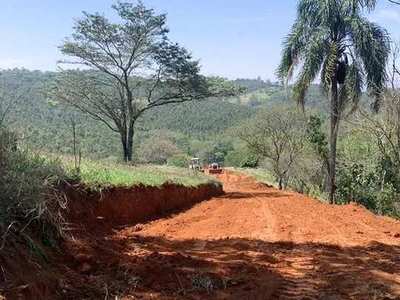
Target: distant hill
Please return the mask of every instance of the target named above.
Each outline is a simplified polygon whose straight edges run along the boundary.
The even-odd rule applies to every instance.
[[[7,114],[6,122],[23,137],[24,144],[36,149],[64,154],[71,153],[72,145],[71,116],[77,124],[78,139],[84,155],[95,157],[119,156],[121,152],[119,135],[111,131],[103,124],[87,118],[82,115],[45,98],[43,90],[53,82],[57,73],[51,72],[31,71],[24,69],[0,70],[0,90],[4,95],[0,100],[0,117],[2,107],[5,108],[10,95],[22,96]],[[290,89],[286,90],[283,85],[259,79],[238,79],[233,82],[246,88],[245,94],[229,99],[211,99],[159,107],[146,111],[138,121],[136,128],[135,145],[140,144],[141,138],[148,138],[154,132],[168,132],[186,136],[188,140],[209,141],[218,140],[227,129],[250,117],[257,109],[266,108],[293,103]],[[321,93],[318,85],[311,85],[306,106],[317,112],[327,113],[327,98]]]
[[[250,117],[254,111],[251,107],[235,104],[224,100],[216,99],[196,101],[179,104],[175,104],[150,110],[145,113],[138,124],[140,128],[178,131],[187,135],[207,140],[214,137],[219,134],[224,132],[230,127],[245,119]]]
[[[71,153],[72,145],[71,116],[76,121],[78,137],[84,155],[96,157],[118,156],[120,152],[120,142],[118,134],[112,132],[103,124],[96,122],[45,98],[43,90],[52,83],[56,74],[52,72],[31,71],[15,69],[13,70],[0,71],[0,88],[5,96],[0,101],[0,109],[5,106],[10,95],[22,96],[12,107],[8,113],[6,121],[8,125],[21,134],[25,145],[44,151],[63,153]],[[170,131],[186,135],[189,139],[212,140],[232,126],[244,119],[250,117],[254,111],[251,107],[240,105],[219,99],[211,99],[180,104],[160,107],[147,111],[138,121],[136,130],[137,134],[136,139],[140,138],[143,133],[148,133],[152,131]],[[137,139],[136,144],[140,144]]]
[[[257,79],[238,79],[233,81],[233,82],[246,88],[245,93],[231,100],[231,102],[260,108],[270,108],[275,106],[284,105],[295,103],[295,101],[292,97],[291,87],[285,88],[283,85],[277,82],[273,83],[270,80],[264,81],[259,78]],[[307,98],[306,107],[312,108],[315,111],[323,113],[327,111],[327,98],[322,93],[319,85],[314,84],[310,86]]]

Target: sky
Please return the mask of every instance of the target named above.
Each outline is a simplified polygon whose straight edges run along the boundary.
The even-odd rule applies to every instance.
[[[255,78],[259,76],[264,79],[275,79],[274,73],[280,58],[282,40],[289,31],[295,18],[297,0],[155,0],[144,0],[145,5],[154,9],[159,13],[167,13],[167,24],[170,29],[170,39],[186,47],[201,64],[203,74],[223,76],[231,79],[238,78]],[[82,17],[82,11],[103,13],[107,16],[113,13],[111,7],[115,0],[0,0],[0,69],[22,67],[33,70],[47,70],[52,71],[57,69],[57,61],[63,58],[58,48],[64,38],[71,34],[74,21]],[[380,0],[377,9],[368,17],[387,29],[394,40],[400,40],[400,6],[391,5],[387,0]]]

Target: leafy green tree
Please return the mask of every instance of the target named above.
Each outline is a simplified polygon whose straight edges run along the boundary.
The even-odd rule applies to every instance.
[[[316,154],[320,157],[323,162],[325,166],[327,171],[329,172],[329,150],[327,138],[326,134],[322,130],[323,119],[315,116],[310,116],[307,123],[307,137],[310,144]]]
[[[74,29],[75,33],[60,46],[61,53],[70,58],[62,62],[86,67],[93,71],[82,72],[75,70],[62,71],[57,78],[53,91],[57,98],[86,114],[92,118],[103,123],[111,130],[120,134],[123,150],[124,160],[132,161],[134,128],[136,120],[146,111],[152,108],[172,103],[180,103],[197,99],[204,99],[213,96],[234,94],[241,89],[232,87],[223,80],[216,78],[206,78],[198,73],[200,69],[198,62],[193,60],[189,52],[184,48],[168,40],[165,14],[157,14],[151,9],[147,9],[140,0],[137,5],[120,2],[112,6],[120,18],[120,22],[114,22],[99,13],[84,13],[84,18],[75,22]]]
[[[323,87],[329,96],[330,106],[330,149],[329,172],[330,202],[334,203],[334,194],[338,129],[341,118],[346,107],[359,102],[364,84],[376,99],[372,106],[375,111],[379,109],[381,95],[386,79],[385,69],[390,51],[389,37],[386,31],[363,16],[363,10],[374,10],[377,0],[301,0],[298,6],[296,19],[291,31],[284,41],[284,47],[280,64],[277,70],[278,77],[287,82],[292,78],[295,68],[300,65],[301,69],[293,88],[294,97],[304,107],[308,88],[320,73]]]
[[[255,168],[258,166],[259,162],[259,157],[256,155],[252,153],[246,148],[242,148],[244,149],[233,150],[228,152],[225,157],[224,162],[224,164],[227,166],[245,168]]]

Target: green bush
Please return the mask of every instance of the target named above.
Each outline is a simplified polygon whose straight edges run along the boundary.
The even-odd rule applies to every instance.
[[[47,222],[53,224],[57,224],[60,220],[59,214],[50,208],[55,208],[56,203],[58,208],[61,200],[54,186],[57,181],[63,176],[63,172],[59,164],[55,161],[50,161],[37,155],[29,154],[17,149],[15,136],[10,132],[4,129],[0,129],[0,232],[4,237],[13,230],[13,227],[23,228],[34,221],[37,222]]]
[[[345,204],[351,202],[355,202],[363,205],[367,208],[373,210],[375,209],[375,195],[376,183],[378,179],[374,172],[370,171],[364,166],[360,164],[353,164],[348,166],[340,166],[337,175],[335,197],[337,203]]]
[[[386,184],[382,189],[376,192],[376,202],[375,213],[381,215],[385,215],[393,217],[400,218],[400,207],[398,207],[400,201],[399,196],[394,187],[390,184]]]
[[[229,151],[225,157],[225,165],[227,166],[245,168],[254,168],[258,166],[259,162],[259,157],[248,150],[246,149],[242,149],[244,150],[230,151]]]
[[[379,165],[376,171],[369,170],[364,166],[360,164],[352,164],[354,165],[340,167],[339,170],[336,183],[337,185],[335,194],[337,202],[343,204],[348,203],[352,201],[363,205],[368,209],[379,215],[386,215],[394,217],[400,217],[400,212],[396,205],[400,204],[398,193],[391,182],[383,183],[385,176],[379,176],[380,172],[376,172],[382,168]]]
[[[168,166],[172,166],[186,168],[189,166],[191,157],[189,155],[185,154],[178,154],[173,156],[167,160],[167,164]]]
[[[377,172],[378,174],[382,174],[382,181],[388,183],[390,183],[393,189],[394,188],[399,194],[400,190],[400,183],[399,166],[397,162],[396,164],[396,159],[389,155],[381,155],[378,160]]]
[[[177,154],[181,152],[181,151],[172,141],[165,139],[154,137],[152,137],[142,141],[139,150],[137,154],[140,159],[141,163],[152,164],[157,164],[161,165],[166,163],[168,159]]]

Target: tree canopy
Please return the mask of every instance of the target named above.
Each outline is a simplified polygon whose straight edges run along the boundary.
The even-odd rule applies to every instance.
[[[91,68],[92,72],[83,72],[76,70],[69,70],[61,72],[57,79],[52,92],[57,98],[81,111],[96,120],[103,122],[110,129],[120,134],[125,160],[132,161],[134,125],[143,112],[155,107],[173,103],[178,103],[215,96],[235,94],[240,88],[228,85],[224,80],[217,78],[207,78],[199,74],[200,68],[198,61],[193,60],[191,54],[184,48],[169,40],[165,14],[156,14],[153,9],[147,9],[141,1],[136,5],[129,3],[118,2],[113,8],[120,18],[120,22],[112,22],[100,13],[84,13],[84,17],[76,22],[74,26],[74,33],[60,47],[61,52],[69,58],[62,62]]]

